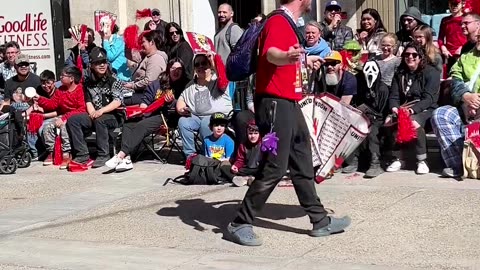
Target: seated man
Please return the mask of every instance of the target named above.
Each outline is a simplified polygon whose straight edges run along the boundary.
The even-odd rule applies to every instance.
[[[85,93],[85,98],[87,113],[76,114],[70,117],[67,123],[67,129],[68,129],[74,154],[74,162],[79,163],[86,163],[89,159],[89,154],[87,144],[85,140],[85,131],[96,131],[96,143],[98,155],[92,166],[94,168],[103,167],[110,158],[109,153],[109,132],[120,126],[123,118],[122,113],[117,113],[116,109],[121,106],[123,102],[122,89],[122,83],[114,77],[108,67],[105,49],[97,47],[90,52],[91,73],[87,78],[84,85]]]
[[[480,30],[477,34],[477,42],[475,48],[469,52],[460,56],[459,60],[452,68],[450,74],[452,78],[451,95],[453,106],[443,106],[434,111],[431,122],[440,144],[442,157],[447,167],[442,172],[443,177],[460,178],[463,174],[462,154],[464,142],[464,131],[465,125],[469,120],[477,118],[480,105]]]
[[[13,107],[15,127],[17,131],[17,142],[22,142],[26,132],[24,128],[24,118],[23,113],[30,105],[26,103],[25,95],[25,89],[29,87],[38,88],[41,84],[40,78],[32,72],[31,72],[29,59],[27,55],[19,54],[15,61],[15,69],[17,74],[6,81],[5,86],[4,102],[0,106],[0,114],[7,111],[6,107]]]

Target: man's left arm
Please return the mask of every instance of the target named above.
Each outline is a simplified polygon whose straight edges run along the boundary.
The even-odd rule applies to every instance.
[[[239,27],[241,26],[235,25],[231,28],[230,43],[231,48],[234,48],[236,44],[240,38],[243,34],[243,29]]]

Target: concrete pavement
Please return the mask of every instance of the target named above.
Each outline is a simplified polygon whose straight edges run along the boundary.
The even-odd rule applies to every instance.
[[[183,171],[181,166],[163,165],[153,162],[135,163],[135,170],[120,174],[104,174],[105,170],[92,170],[85,173],[75,174],[59,171],[52,167],[43,168],[39,162],[27,169],[19,170],[16,175],[0,177],[0,269],[286,269],[480,269],[480,195],[480,182],[471,180],[462,182],[439,178],[435,175],[417,176],[410,172],[385,174],[373,180],[363,180],[360,175],[338,176],[317,186],[322,202],[335,215],[349,214],[353,220],[351,228],[344,234],[317,239],[306,236],[307,231],[311,228],[307,218],[298,204],[293,187],[276,188],[256,223],[256,231],[263,237],[264,245],[256,248],[241,247],[226,240],[225,227],[232,218],[247,189],[224,186],[193,186],[163,185],[166,178],[180,175]]]

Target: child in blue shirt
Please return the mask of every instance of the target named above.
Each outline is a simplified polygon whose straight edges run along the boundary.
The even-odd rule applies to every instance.
[[[228,161],[231,157],[234,151],[234,142],[225,132],[226,127],[229,121],[226,115],[222,113],[214,113],[210,119],[210,129],[212,130],[212,134],[208,136],[204,139],[205,155],[207,157],[215,159],[222,161]]]

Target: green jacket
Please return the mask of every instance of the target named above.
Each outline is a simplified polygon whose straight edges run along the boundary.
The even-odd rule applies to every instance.
[[[452,68],[450,74],[453,79],[457,79],[462,81],[468,84],[472,78],[477,69],[480,68],[480,50],[474,49],[469,52],[465,54],[461,55],[461,56],[456,63]],[[476,93],[480,93],[480,76],[478,77],[472,92]]]

